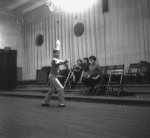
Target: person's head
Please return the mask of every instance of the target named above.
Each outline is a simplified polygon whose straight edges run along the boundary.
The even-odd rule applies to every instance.
[[[89,61],[89,60],[86,56],[83,60],[84,63],[88,63]]]
[[[58,58],[59,58],[60,52],[60,50],[53,50],[53,57]]]
[[[82,65],[82,60],[80,59],[78,59],[77,62],[78,65]]]
[[[96,60],[96,57],[92,55],[92,56],[89,57],[89,62],[92,64],[94,64]]]

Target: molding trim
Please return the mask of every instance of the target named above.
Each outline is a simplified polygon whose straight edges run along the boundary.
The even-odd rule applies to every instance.
[[[19,1],[10,6],[8,6],[8,10],[10,11],[16,8],[29,1],[30,0],[19,0]]]
[[[46,4],[46,0],[43,0],[27,8],[23,10],[21,11],[23,12],[19,11],[15,11],[15,7],[16,8],[22,5],[23,4],[27,3],[29,0],[19,0],[18,2],[10,6],[6,9],[7,8],[0,8],[0,11],[9,12],[10,13],[23,14],[32,10],[34,10],[34,9]]]
[[[46,4],[46,0],[42,0],[44,1],[41,1],[35,4],[34,5],[27,8],[23,10],[23,14],[30,11],[43,5]]]
[[[7,9],[1,8],[0,7],[0,12],[5,12],[15,14],[21,14],[22,16],[22,12],[11,11]]]

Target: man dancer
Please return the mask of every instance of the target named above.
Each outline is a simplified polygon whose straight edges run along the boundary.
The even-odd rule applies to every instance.
[[[42,106],[49,106],[49,103],[51,99],[53,92],[54,94],[55,89],[55,87],[58,92],[58,103],[59,101],[58,106],[60,107],[64,107],[66,106],[64,102],[65,102],[64,95],[64,88],[61,84],[57,78],[57,76],[59,72],[59,65],[65,64],[69,61],[67,60],[61,60],[59,59],[60,51],[59,49],[55,49],[54,51],[53,49],[53,58],[51,64],[52,62],[51,67],[51,69],[49,77],[50,83],[50,88],[44,99],[43,103],[42,101]]]

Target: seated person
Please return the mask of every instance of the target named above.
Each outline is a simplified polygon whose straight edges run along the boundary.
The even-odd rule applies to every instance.
[[[99,77],[102,73],[102,71],[99,65],[97,64],[96,63],[96,57],[94,56],[90,56],[89,59],[90,63],[89,68],[89,76],[88,74],[87,78],[83,78],[83,83],[87,86],[85,87],[91,88],[90,91],[93,91],[94,89],[95,84],[99,82]]]
[[[83,60],[83,68],[84,74],[84,78],[88,78],[87,77],[89,74],[89,64],[90,66],[89,60],[86,56]]]
[[[78,61],[77,59],[77,65],[73,65],[72,73],[73,74],[69,77],[73,79],[73,82],[77,82],[80,78],[82,71],[83,66],[82,61],[80,58]]]

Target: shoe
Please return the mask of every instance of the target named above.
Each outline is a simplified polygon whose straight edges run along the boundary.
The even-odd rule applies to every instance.
[[[42,106],[49,106],[49,104],[44,102],[42,102]]]
[[[64,104],[58,104],[58,107],[66,107],[66,105]]]

